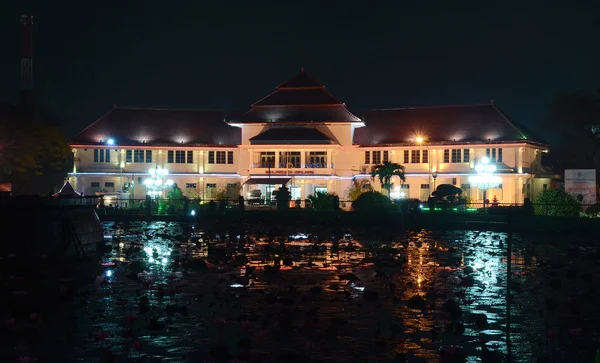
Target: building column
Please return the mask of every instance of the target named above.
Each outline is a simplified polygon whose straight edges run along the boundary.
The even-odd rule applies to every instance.
[[[438,172],[439,174],[439,154],[438,156],[439,150],[437,149],[432,149],[432,156],[431,154],[432,159],[431,162],[432,160],[431,172]]]
[[[523,166],[522,168],[523,160],[523,147],[519,147],[516,152],[517,152],[516,159],[516,164],[517,172],[520,174],[524,173],[523,172]]]
[[[515,179],[515,203],[523,203],[523,197],[522,193],[523,183],[523,178],[521,177]]]
[[[162,168],[164,162],[163,157],[163,150],[158,150],[156,161],[156,167],[160,167]]]
[[[327,153],[326,155],[327,159],[327,163],[326,167],[329,168],[333,163],[332,157],[332,153],[331,150],[327,150],[326,153]]]
[[[197,161],[198,169],[198,173],[203,174],[204,172],[204,151],[202,150],[198,152],[198,163]]]
[[[273,168],[278,168],[281,166],[279,165],[280,163],[279,151],[277,148],[275,151],[275,162]]]
[[[303,149],[301,149],[301,168],[306,168],[306,159],[305,150]]]
[[[469,165],[472,170],[475,166],[475,150],[474,148],[470,148],[469,151]]]

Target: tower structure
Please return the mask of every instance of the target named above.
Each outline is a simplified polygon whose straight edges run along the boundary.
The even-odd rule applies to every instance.
[[[25,14],[20,17],[22,28],[22,47],[21,70],[20,85],[19,106],[26,108],[33,108],[33,16]]]

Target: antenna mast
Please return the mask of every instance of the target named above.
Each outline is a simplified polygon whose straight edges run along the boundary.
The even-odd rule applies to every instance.
[[[31,109],[33,106],[33,16],[25,14],[20,16],[20,20],[22,25],[22,47],[21,70],[20,86],[19,105],[26,108]]]

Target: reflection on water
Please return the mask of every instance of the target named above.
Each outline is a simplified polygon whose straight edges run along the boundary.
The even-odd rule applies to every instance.
[[[506,235],[501,233],[464,231],[437,233],[412,233],[395,241],[373,241],[350,236],[334,242],[323,236],[262,238],[251,236],[218,236],[198,235],[188,244],[191,226],[164,222],[140,222],[125,229],[111,222],[105,225],[113,250],[103,258],[103,271],[87,290],[77,314],[75,343],[66,356],[87,363],[107,354],[146,361],[229,361],[236,358],[247,361],[294,361],[292,356],[280,357],[286,353],[294,353],[299,360],[313,359],[326,362],[438,361],[440,346],[457,345],[464,347],[469,362],[481,361],[482,355],[490,362],[507,353],[506,332]],[[556,357],[591,358],[598,321],[594,308],[599,292],[591,290],[591,281],[597,277],[597,268],[583,256],[596,253],[594,248],[552,249],[525,238],[514,238],[511,333],[513,361],[529,362],[547,353]]]

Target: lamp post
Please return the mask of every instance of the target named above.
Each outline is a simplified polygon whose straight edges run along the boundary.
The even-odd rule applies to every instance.
[[[431,175],[431,176],[433,179],[433,191],[435,191],[436,181],[436,177],[437,179],[438,174],[435,170]]]
[[[158,167],[148,170],[149,176],[144,182],[145,187],[146,186],[148,195],[156,197],[157,200],[159,196],[162,196],[164,189],[173,185],[173,181],[170,179],[166,179],[168,175],[168,170],[157,166]]]
[[[480,162],[476,164],[475,168],[477,175],[470,176],[468,180],[470,184],[475,185],[479,189],[483,190],[483,206],[486,208],[487,190],[498,187],[501,183],[501,178],[492,174],[496,171],[496,166],[489,164],[489,157],[483,157]]]

